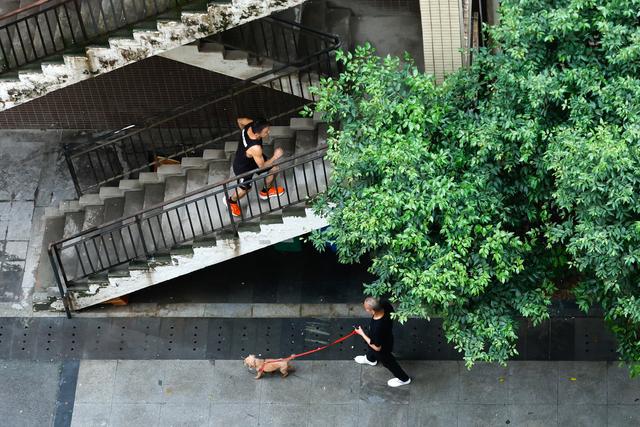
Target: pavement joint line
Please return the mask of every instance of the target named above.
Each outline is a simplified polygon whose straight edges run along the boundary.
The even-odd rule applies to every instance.
[[[55,415],[53,427],[69,427],[71,424],[75,399],[78,376],[80,364],[80,360],[76,359],[68,359],[63,361],[60,373],[59,388],[55,408]]]

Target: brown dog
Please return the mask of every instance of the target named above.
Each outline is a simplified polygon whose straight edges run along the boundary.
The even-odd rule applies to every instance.
[[[259,379],[263,376],[265,372],[271,372],[280,371],[283,378],[287,377],[289,373],[295,371],[295,368],[291,365],[289,363],[293,355],[285,359],[260,359],[255,357],[255,355],[249,355],[244,360],[244,365],[251,369],[255,369],[257,373],[254,379]]]

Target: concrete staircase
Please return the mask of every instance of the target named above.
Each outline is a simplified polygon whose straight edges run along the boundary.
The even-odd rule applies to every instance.
[[[236,236],[223,218],[229,216],[220,199],[215,201],[222,211],[220,220],[213,219],[217,227],[226,227],[208,235],[202,227],[196,224],[193,239],[147,258],[140,257],[105,271],[73,281],[69,286],[71,310],[78,310],[95,305],[259,249],[309,232],[326,225],[325,219],[315,215],[307,204],[310,199],[327,188],[324,179],[313,180],[314,165],[306,164],[302,168],[289,170],[286,194],[279,197],[282,205],[295,198],[296,203],[238,224]],[[138,179],[121,180],[118,187],[102,187],[99,193],[84,195],[78,200],[63,201],[57,208],[48,208],[45,214],[45,226],[42,255],[38,269],[33,305],[36,310],[62,310],[63,306],[47,254],[48,243],[88,230],[168,201],[173,201],[159,209],[167,211],[182,201],[195,199],[199,195],[192,195],[185,199],[184,195],[229,178],[233,156],[237,147],[237,141],[229,141],[223,149],[205,150],[202,157],[182,157],[181,164],[160,166],[156,172],[142,172]],[[286,157],[311,151],[325,144],[327,125],[316,118],[292,118],[289,126],[274,126],[264,148],[266,154],[270,155],[275,147],[283,147]],[[101,250],[103,257],[115,258],[128,249],[134,253],[140,242],[133,237],[126,245],[122,239],[112,235]],[[81,269],[89,261],[67,250],[61,254],[62,263],[69,277],[83,277]],[[262,212],[278,200],[262,201],[250,194],[241,205],[244,212]],[[170,228],[164,218],[156,231]],[[184,211],[181,226],[190,227]],[[302,156],[297,162],[304,162],[307,156]]]
[[[226,49],[221,43],[208,42],[203,46],[194,44],[183,46],[161,54],[163,57],[218,73],[244,80],[252,79],[262,73],[268,73],[254,82],[279,91],[306,99],[312,99],[309,88],[319,83],[320,77],[316,71],[302,72],[298,75],[301,77],[293,82],[286,78],[278,79],[278,77],[285,76],[292,71],[287,68],[269,74],[268,72],[280,65],[269,59],[265,58],[258,59],[243,51]]]
[[[268,15],[274,12],[301,4],[305,0],[233,0],[226,3],[206,2],[202,10],[184,11],[177,17],[158,17],[151,25],[143,24],[124,34],[115,34],[109,37],[105,45],[92,45],[78,51],[65,53],[60,56],[39,63],[35,69],[30,66],[14,75],[0,75],[0,111],[10,108],[72,84],[110,71],[123,66],[192,42],[199,39]]]
[[[166,52],[161,53],[160,56],[190,65],[243,80],[247,80],[257,75],[273,69],[276,64],[272,60],[265,58],[260,59],[253,57],[248,53],[243,51],[226,49],[224,45],[220,43],[212,42],[203,43],[198,42],[179,47]]]

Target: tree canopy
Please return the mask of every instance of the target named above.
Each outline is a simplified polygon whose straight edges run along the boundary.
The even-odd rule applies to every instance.
[[[618,341],[621,359],[630,363],[633,373],[640,372],[640,44],[640,0],[504,0],[500,6],[500,24],[487,30],[493,44],[473,53],[473,64],[450,75],[438,86],[431,76],[419,72],[409,58],[378,57],[368,44],[337,56],[345,69],[339,78],[324,80],[316,90],[319,100],[314,108],[339,127],[330,127],[328,156],[334,167],[330,189],[316,200],[316,209],[328,218],[330,228],[311,237],[320,250],[327,241],[335,244],[340,261],[350,263],[369,255],[376,280],[366,285],[372,295],[389,295],[397,305],[397,318],[440,316],[447,339],[462,353],[470,366],[474,361],[504,361],[515,355],[519,316],[538,323],[547,318],[551,297],[558,287],[568,282],[582,310],[599,304]]]

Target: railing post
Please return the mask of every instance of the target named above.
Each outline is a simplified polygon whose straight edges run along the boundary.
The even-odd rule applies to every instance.
[[[88,36],[84,25],[81,9],[81,5],[78,4],[78,0],[73,0],[78,19],[78,20],[83,37],[85,41],[88,40]]]
[[[233,215],[231,211],[231,207],[229,205],[229,198],[230,200],[227,184],[225,184],[227,183],[223,184],[224,197],[226,198],[225,203],[230,220],[230,222],[233,228],[234,232],[235,235],[238,236],[238,228]],[[236,201],[239,203],[239,200]]]
[[[67,283],[63,284],[58,267],[60,262],[57,250],[54,246],[50,246],[48,250],[50,262],[57,284],[61,297],[67,318],[71,320],[72,316],[70,310],[68,298],[68,294],[66,284]],[[53,253],[53,252],[55,252],[55,258]]]
[[[68,145],[66,143],[63,147],[63,151],[68,168],[77,194],[79,199],[82,195],[82,191],[80,187],[79,181],[68,149]]]
[[[146,245],[145,238],[142,232],[141,222],[140,215],[135,215],[135,220],[140,238],[142,243],[143,249],[144,252],[146,257],[149,257],[149,252]],[[135,245],[134,247],[134,252],[135,250]]]

